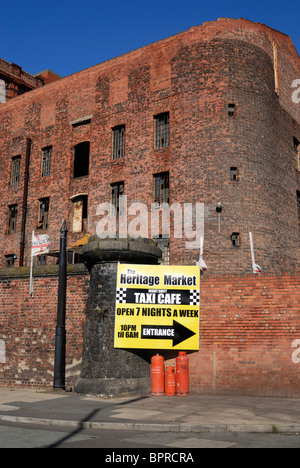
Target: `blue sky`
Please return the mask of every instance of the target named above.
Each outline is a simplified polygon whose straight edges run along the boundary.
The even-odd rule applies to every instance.
[[[0,0],[0,58],[19,64],[25,71],[34,74],[49,68],[63,77],[125,53],[189,29],[206,21],[213,21],[220,17],[245,18],[255,22],[261,22],[290,36],[300,55],[300,9],[299,0],[273,1],[255,0],[251,1],[201,0],[63,0],[15,0],[11,2]]]

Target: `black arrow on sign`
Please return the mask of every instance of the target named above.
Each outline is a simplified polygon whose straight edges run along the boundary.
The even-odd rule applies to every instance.
[[[192,331],[183,325],[173,319],[173,326],[146,325],[142,325],[141,330],[141,339],[173,339],[173,347],[174,347],[191,337],[195,335],[196,333]]]

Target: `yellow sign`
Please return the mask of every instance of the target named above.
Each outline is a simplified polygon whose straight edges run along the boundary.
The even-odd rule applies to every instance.
[[[200,274],[199,267],[193,266],[133,265],[119,264],[118,269],[115,321],[115,348],[154,349],[199,350],[199,324],[200,302]]]

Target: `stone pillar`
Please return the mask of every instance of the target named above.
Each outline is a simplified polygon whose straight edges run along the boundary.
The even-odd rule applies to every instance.
[[[90,271],[90,285],[85,324],[81,377],[75,385],[75,393],[89,393],[110,396],[126,396],[145,395],[149,393],[151,388],[149,354],[146,350],[123,350],[114,348],[115,305],[117,274],[118,262],[136,264],[158,264],[158,260],[161,256],[161,250],[157,248],[155,243],[148,239],[137,239],[133,240],[119,239],[100,240],[96,237],[92,237],[84,248],[84,260]]]

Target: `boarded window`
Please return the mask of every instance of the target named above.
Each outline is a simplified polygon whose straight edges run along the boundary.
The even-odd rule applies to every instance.
[[[88,229],[87,225],[88,215],[88,198],[86,195],[82,195],[72,199],[73,209],[72,224],[72,228],[73,232],[81,232],[86,231],[86,233]]]
[[[89,166],[90,146],[90,142],[83,142],[81,143],[80,143],[74,147],[74,178],[88,176],[89,172]]]

